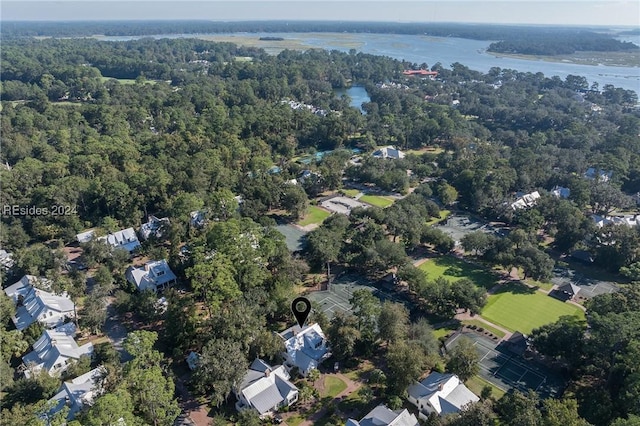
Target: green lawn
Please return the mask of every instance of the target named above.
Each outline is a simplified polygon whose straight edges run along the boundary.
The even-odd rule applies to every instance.
[[[448,256],[438,257],[440,258],[429,259],[418,267],[425,272],[429,280],[434,280],[441,276],[451,281],[456,281],[463,278],[467,278],[471,280],[477,285],[488,289],[494,286],[497,282],[496,277],[486,270],[479,266],[465,262],[454,257]]]
[[[435,338],[438,339],[446,336],[454,331],[459,327],[456,326],[452,326],[454,327],[442,327],[434,330],[433,333]]]
[[[374,206],[384,208],[389,206],[394,203],[394,199],[390,197],[370,195],[364,195],[358,199],[361,201],[370,204]]]
[[[448,210],[442,210],[441,209],[439,218],[433,218],[426,222],[428,223],[425,224],[429,225],[433,225],[440,222],[444,221],[450,214],[451,212]]]
[[[324,377],[324,391],[321,395],[321,397],[326,397],[335,398],[338,394],[346,389],[348,385],[344,381],[337,377],[329,376]]]
[[[482,311],[482,317],[494,323],[514,331],[519,331],[528,335],[533,329],[554,322],[562,316],[571,315],[584,319],[584,311],[574,305],[557,300],[541,292],[526,288],[522,285],[514,283],[508,285],[498,293],[489,296],[487,304]]]
[[[112,80],[117,80],[120,84],[127,85],[132,85],[136,83],[136,79],[122,79],[110,77],[106,77],[104,76],[100,78],[103,80],[101,81],[105,82],[114,79]],[[156,81],[152,80],[144,80],[144,84],[156,84]]]
[[[330,213],[325,210],[320,208],[316,206],[309,206],[307,213],[303,219],[297,223],[302,226],[313,224],[319,224],[323,222],[326,218],[330,216]]]
[[[360,191],[356,189],[342,189],[341,192],[342,192],[347,196],[353,198],[354,198],[362,191]]]
[[[476,375],[471,378],[465,382],[465,385],[476,395],[480,396],[484,387],[487,386],[491,387],[492,391],[491,396],[496,400],[500,399],[506,392],[496,386]]]
[[[286,425],[293,426],[297,426],[304,422],[305,420],[304,418],[299,415],[294,415],[286,419]]]

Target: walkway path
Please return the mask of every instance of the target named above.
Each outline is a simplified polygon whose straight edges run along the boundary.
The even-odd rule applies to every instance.
[[[353,381],[343,374],[341,373],[324,374],[322,378],[331,377],[336,377],[340,379],[346,383],[347,387],[341,392],[335,396],[332,402],[339,402],[343,397],[347,396],[356,391],[362,386],[362,383]],[[326,415],[327,410],[328,402],[322,408],[300,423],[300,426],[313,426],[317,421],[321,419]]]

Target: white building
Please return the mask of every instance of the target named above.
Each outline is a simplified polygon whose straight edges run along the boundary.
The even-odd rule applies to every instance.
[[[46,413],[46,417],[51,417],[63,409],[65,405],[70,408],[66,419],[70,421],[74,419],[76,414],[85,408],[91,406],[96,398],[102,394],[102,383],[106,373],[106,369],[100,366],[68,382],[64,382],[57,394],[49,400],[52,408]]]
[[[373,153],[373,156],[377,158],[401,159],[405,158],[405,153],[397,149],[392,146],[388,146],[379,149]]]
[[[149,261],[142,267],[137,268],[133,267],[129,267],[126,272],[126,277],[128,281],[136,286],[140,291],[149,290],[155,291],[163,289],[169,285],[174,284],[176,280],[176,276],[169,266],[166,260],[161,260],[157,261]]]
[[[235,394],[237,399],[236,408],[239,412],[246,409],[253,409],[263,418],[273,415],[279,408],[290,406],[298,400],[298,388],[289,381],[290,377],[286,369],[281,365],[276,367],[272,367],[262,360],[256,359],[251,365],[244,377],[242,382],[235,390]]]
[[[285,344],[285,350],[284,354],[285,361],[284,365],[289,371],[296,366],[300,372],[304,377],[313,369],[317,368],[319,364],[331,355],[327,340],[320,326],[317,323],[312,325],[301,328],[296,325],[279,334]]]
[[[552,189],[551,193],[554,197],[559,198],[565,199],[569,198],[570,194],[570,189],[565,187],[562,187],[557,185]]]
[[[26,274],[20,281],[8,287],[4,290],[8,297],[13,301],[17,308],[15,316],[12,319],[18,330],[24,330],[32,324],[37,321],[44,325],[47,328],[53,328],[62,324],[67,320],[75,318],[75,306],[73,302],[66,294],[58,295],[35,287],[35,284],[46,288],[50,288],[50,281],[44,278],[40,278]]]
[[[523,194],[517,198],[515,202],[511,204],[511,208],[515,211],[515,210],[524,209],[532,207],[536,205],[537,201],[540,197],[539,191],[535,191],[528,194]]]
[[[456,375],[452,374],[444,374],[433,372],[421,382],[416,383],[408,388],[408,400],[420,410],[419,417],[426,418],[431,412],[441,416],[460,412],[463,408],[469,404],[479,401],[479,398],[468,389]]]
[[[591,215],[591,217],[594,222],[599,229],[607,225],[625,225],[631,227],[640,226],[640,214],[636,214],[632,215],[610,216]]]
[[[75,327],[62,327],[54,330],[45,330],[42,335],[33,345],[33,351],[27,354],[23,357],[24,373],[27,378],[43,370],[47,372],[50,376],[58,376],[66,370],[72,361],[77,361],[83,356],[91,356],[93,352],[93,346],[91,342],[79,347],[73,337],[75,333]]]
[[[359,421],[350,419],[346,422],[346,426],[380,426],[384,425],[393,426],[419,426],[419,423],[415,415],[410,413],[407,409],[394,411],[383,405],[378,405],[364,417]]]
[[[98,241],[102,241],[107,243],[115,249],[123,249],[130,253],[140,246],[140,243],[136,234],[132,227],[112,233],[105,235],[107,236],[98,237]],[[76,235],[76,238],[79,243],[87,243],[96,237],[95,230],[89,230]]]

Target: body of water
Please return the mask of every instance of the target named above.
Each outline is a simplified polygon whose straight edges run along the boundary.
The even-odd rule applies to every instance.
[[[364,111],[362,108],[363,103],[370,102],[371,100],[366,90],[363,86],[354,85],[346,89],[337,89],[335,90],[337,98],[343,95],[347,95],[350,99],[350,106],[357,108],[364,113]]]
[[[493,67],[534,73],[541,72],[547,77],[558,76],[563,79],[568,75],[584,76],[591,84],[596,82],[601,86],[609,84],[640,93],[640,64],[634,67],[619,67],[603,65],[584,65],[565,62],[552,62],[494,56],[486,51],[491,42],[457,38],[449,38],[411,35],[355,33],[238,33],[225,35],[248,36],[257,38],[265,36],[280,37],[314,47],[347,52],[352,48],[365,53],[386,56],[419,64],[426,63],[429,67],[438,62],[447,67],[456,62],[460,63],[474,70],[486,72]],[[182,34],[178,35],[159,35],[154,38],[180,38],[197,37],[198,35]],[[103,40],[119,41],[129,40],[142,37],[116,37],[102,37]],[[640,36],[625,36],[624,40],[640,44]],[[208,37],[222,36],[222,34],[207,34]]]

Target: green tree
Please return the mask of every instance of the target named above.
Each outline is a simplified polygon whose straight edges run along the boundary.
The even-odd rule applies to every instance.
[[[462,381],[466,381],[479,372],[479,358],[475,347],[471,341],[465,338],[466,339],[458,339],[457,345],[449,351],[448,356],[446,369],[457,375]]]
[[[586,324],[581,320],[573,316],[563,316],[554,323],[545,325],[533,330],[530,336],[534,347],[541,353],[547,356],[563,360],[573,367],[577,367],[581,364],[581,360],[583,356],[585,343],[585,334]]]
[[[525,393],[516,390],[508,393],[496,403],[496,410],[502,423],[511,426],[539,426],[543,424],[542,420],[542,416],[538,408],[539,399],[537,394],[532,389]]]
[[[362,289],[358,289],[352,293],[350,301],[353,313],[357,319],[358,327],[360,334],[360,339],[370,348],[375,341],[376,337],[377,323],[381,308],[380,301],[369,291]]]
[[[378,319],[378,327],[379,337],[389,343],[395,343],[406,339],[409,327],[409,315],[407,310],[402,304],[386,301],[382,305]]]
[[[109,426],[116,425],[122,422],[127,425],[140,425],[144,424],[133,414],[133,403],[131,395],[124,388],[118,388],[115,392],[106,394],[98,398],[90,408],[85,415],[81,416],[81,424],[88,426]]]
[[[389,373],[387,376],[387,388],[392,395],[403,395],[406,391],[407,387],[418,379],[424,371],[424,363],[425,361],[422,349],[413,343],[406,343],[401,341],[396,343],[389,345],[386,357]]]
[[[306,194],[300,186],[289,184],[284,187],[281,199],[282,207],[296,220],[303,217],[308,207],[308,199]]]
[[[162,355],[154,347],[156,343],[158,336],[156,332],[141,330],[136,330],[129,333],[128,334],[123,343],[123,348],[135,359],[127,366],[129,367],[140,366],[144,368],[158,365],[162,359]]]
[[[222,253],[215,253],[207,257],[199,256],[192,267],[186,270],[186,275],[191,281],[191,285],[194,291],[201,294],[210,313],[223,302],[228,302],[233,300],[241,295],[240,288],[234,278],[235,268],[230,258]]]
[[[226,339],[216,339],[208,342],[202,349],[199,366],[195,371],[192,380],[195,389],[200,393],[210,395],[212,404],[219,407],[228,397],[234,385],[238,384],[245,373],[248,364],[245,356],[241,349],[240,344]]]
[[[589,426],[589,423],[580,417],[577,410],[577,401],[574,399],[566,399],[558,400],[549,398],[544,400],[542,406],[543,420],[542,424],[545,426]]]
[[[126,377],[126,381],[136,410],[145,421],[156,426],[169,426],[173,425],[181,410],[178,405],[177,401],[174,397],[175,387],[172,379],[164,376],[160,366],[151,366],[144,368],[134,368],[129,371]]]
[[[338,312],[334,316],[331,321],[328,331],[328,337],[331,347],[333,355],[339,360],[346,360],[353,357],[357,340],[362,336],[358,328],[358,322],[356,317],[350,314],[348,315]]]

